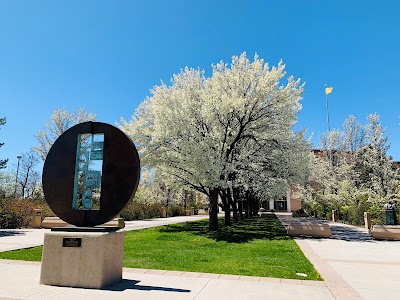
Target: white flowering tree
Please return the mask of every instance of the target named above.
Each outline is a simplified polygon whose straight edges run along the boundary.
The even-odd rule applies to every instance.
[[[51,147],[57,138],[68,129],[73,126],[80,123],[90,121],[94,121],[96,117],[95,114],[86,112],[83,108],[78,108],[78,110],[74,112],[70,112],[64,109],[55,109],[50,116],[50,120],[46,122],[44,128],[38,132],[34,135],[39,144],[31,149],[44,161]]]
[[[213,66],[212,76],[208,79],[204,75],[204,71],[186,68],[178,75],[174,75],[170,87],[163,83],[153,88],[152,93],[139,107],[129,122],[122,119],[121,127],[131,136],[136,143],[143,163],[147,168],[155,168],[182,185],[210,196],[210,230],[216,230],[218,226],[216,215],[218,194],[227,198],[226,211],[230,207],[237,209],[234,189],[248,190],[260,195],[264,192],[274,190],[277,186],[281,189],[298,180],[302,176],[297,174],[295,158],[308,156],[305,150],[308,144],[303,137],[303,133],[293,133],[292,128],[296,120],[296,115],[301,107],[299,103],[303,92],[303,85],[292,77],[288,77],[285,86],[281,82],[285,75],[283,62],[272,68],[256,55],[251,63],[244,52],[239,56],[234,56],[230,65],[221,62]]]
[[[395,168],[393,168],[393,162],[391,157],[387,153],[389,146],[387,143],[388,138],[385,135],[385,131],[380,121],[379,115],[375,114],[367,115],[367,123],[365,127],[366,135],[368,142],[359,152],[359,155],[357,160],[357,164],[361,185],[371,190],[382,198],[387,198],[394,193],[395,183],[393,180],[395,176]]]
[[[333,130],[329,133],[325,133],[321,138],[321,151],[315,157],[311,168],[311,178],[302,191],[303,200],[310,210],[317,212],[320,216],[327,217],[332,209],[340,210],[343,214],[343,218],[347,221],[358,224],[362,224],[364,210],[372,213],[377,223],[384,203],[396,196],[396,187],[399,183],[396,175],[397,169],[394,165],[392,159],[387,153],[389,147],[384,129],[377,114],[367,115],[367,123],[363,125],[357,122],[354,116],[348,116],[343,125],[343,130]]]
[[[4,171],[0,172],[0,207],[1,205],[1,201],[7,197],[14,195],[15,183],[15,175],[11,173],[12,172],[5,170],[7,171]]]

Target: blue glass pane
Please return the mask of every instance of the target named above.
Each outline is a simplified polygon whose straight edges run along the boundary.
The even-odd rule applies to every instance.
[[[74,184],[74,188],[72,209],[77,210],[99,210],[100,208],[101,185],[103,160],[104,138],[104,134],[80,134],[78,137],[76,156],[76,162]]]

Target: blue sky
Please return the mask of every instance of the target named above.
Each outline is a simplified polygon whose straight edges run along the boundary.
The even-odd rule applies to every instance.
[[[331,128],[339,128],[348,115],[353,114],[363,123],[367,114],[379,113],[391,145],[390,154],[400,162],[400,107],[399,103],[400,37],[400,1],[341,1],[337,0],[293,1],[115,1],[24,1],[0,0],[0,117],[7,117],[7,124],[0,129],[0,142],[6,143],[0,150],[0,159],[10,158],[10,166],[15,163],[18,155],[36,144],[33,134],[40,130],[55,108],[74,110],[80,107],[97,114],[97,120],[113,124],[122,117],[129,119],[137,106],[161,80],[168,82],[172,75],[186,66],[205,69],[210,76],[211,64],[222,60],[229,62],[232,56],[245,51],[251,57],[256,53],[274,66],[281,58],[287,66],[287,73],[306,82],[303,106],[296,129],[308,128],[308,134],[314,133],[313,142],[317,148],[320,134],[327,130],[325,104],[324,84],[335,87],[329,99]]]

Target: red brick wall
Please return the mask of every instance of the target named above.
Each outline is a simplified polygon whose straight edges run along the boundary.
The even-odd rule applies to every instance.
[[[290,191],[290,198],[291,210],[292,212],[297,210],[301,208],[301,201],[297,199],[295,199],[294,194],[299,190],[295,187],[292,187]]]

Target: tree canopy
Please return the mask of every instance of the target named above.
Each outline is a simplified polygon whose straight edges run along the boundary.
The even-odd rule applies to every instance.
[[[364,212],[371,212],[374,222],[383,223],[383,204],[390,200],[400,199],[400,195],[396,189],[400,184],[399,170],[394,164],[388,153],[389,146],[385,132],[378,114],[371,114],[367,116],[365,124],[360,124],[352,114],[344,121],[342,130],[335,129],[321,136],[321,152],[316,155],[311,166],[311,178],[302,191],[302,199],[308,209],[321,217],[327,217],[333,209],[340,210],[342,214],[342,218],[349,222],[362,225]]]
[[[308,142],[304,139],[304,132],[293,132],[293,126],[296,121],[296,116],[301,108],[299,102],[302,97],[304,84],[290,76],[285,84],[280,83],[286,74],[284,70],[286,66],[281,62],[272,68],[256,55],[251,62],[244,52],[239,56],[233,56],[230,66],[222,61],[213,66],[212,76],[207,78],[203,70],[186,68],[172,78],[172,83],[169,87],[164,83],[151,89],[152,96],[148,97],[138,108],[130,121],[122,119],[121,126],[136,143],[144,166],[155,169],[182,185],[201,192],[213,198],[224,192],[231,201],[237,201],[240,193],[234,193],[235,189],[243,194],[250,192],[261,197],[266,195],[283,194],[291,184],[299,183],[304,179],[310,147]]]
[[[39,144],[31,149],[44,161],[51,147],[57,138],[68,129],[73,126],[82,122],[91,121],[95,120],[96,116],[95,114],[86,112],[83,108],[78,108],[78,110],[74,112],[70,112],[64,109],[54,109],[49,119],[45,124],[44,128],[38,132],[34,135]]]

